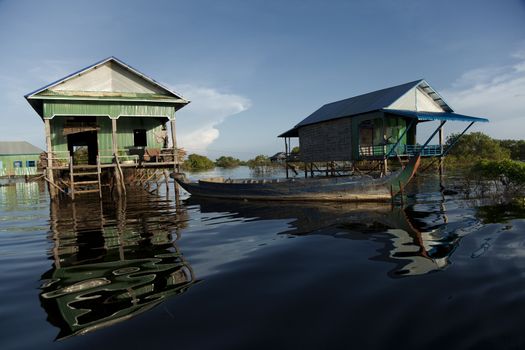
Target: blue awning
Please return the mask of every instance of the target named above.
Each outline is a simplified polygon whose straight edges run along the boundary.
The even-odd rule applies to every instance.
[[[436,112],[414,111],[408,110],[386,109],[382,109],[383,112],[403,116],[413,118],[415,118],[420,121],[440,120],[444,121],[448,120],[468,122],[489,122],[489,120],[485,118],[473,117],[450,112]]]

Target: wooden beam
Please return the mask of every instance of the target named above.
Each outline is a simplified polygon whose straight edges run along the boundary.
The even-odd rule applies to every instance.
[[[70,196],[73,201],[75,198],[75,190],[74,175],[73,170],[74,172],[73,165],[73,158],[74,157],[70,156],[69,173],[70,171]]]
[[[118,150],[117,131],[117,119],[111,119],[112,123],[112,147],[113,155],[116,156],[118,155]]]
[[[177,156],[178,158],[177,149],[176,133],[175,118],[174,118],[170,120],[171,132],[172,144],[173,148],[174,166],[176,168],[178,161]],[[177,170],[175,169],[174,169],[175,171]]]
[[[287,138],[285,137],[284,136],[285,148],[285,162],[286,176],[287,180],[289,177],[288,160],[289,155],[288,148],[289,150]]]
[[[48,182],[51,186],[47,186],[52,200],[56,198],[59,195],[54,186],[54,176],[52,168],[53,166],[52,143],[51,138],[51,134],[50,119],[44,119],[45,127],[46,146],[47,150],[47,156],[46,175]]]
[[[178,159],[177,148],[176,133],[175,116],[173,116],[173,117],[170,121],[171,133],[173,152],[173,162],[174,174],[179,172],[178,165]],[[176,206],[178,206],[180,194],[179,189],[177,182],[178,181],[173,181],[174,185],[174,191],[176,203]]]

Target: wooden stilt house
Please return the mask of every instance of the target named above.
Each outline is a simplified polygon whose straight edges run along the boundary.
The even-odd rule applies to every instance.
[[[179,163],[175,130],[175,112],[190,102],[181,96],[118,59],[114,57],[110,57],[69,75],[26,95],[26,99],[44,121],[47,148],[46,177],[50,184],[50,191],[52,198],[60,191],[67,192],[74,198],[76,190],[75,176],[81,176],[95,173],[98,177],[98,188],[85,190],[101,193],[100,186],[100,177],[103,170],[113,171],[118,185],[116,190],[125,191],[122,168],[177,168]],[[89,185],[95,181],[85,178],[77,182],[78,186]],[[65,176],[70,179],[60,182],[54,178]],[[169,137],[168,121],[171,127],[171,141]]]
[[[305,169],[309,168],[312,176],[314,172],[314,164],[327,164],[337,162],[350,162],[353,168],[361,161],[378,164],[386,174],[388,161],[390,158],[403,159],[417,154],[426,157],[444,157],[447,152],[444,142],[443,125],[450,120],[464,121],[470,123],[461,135],[475,122],[487,122],[487,119],[472,117],[455,113],[439,94],[424,79],[411,82],[330,103],[323,106],[292,128],[278,136],[285,139],[285,151],[290,161],[305,162]],[[440,125],[436,130],[439,135],[439,143],[434,145],[419,145],[416,140],[417,124],[429,121],[439,121]],[[290,145],[291,138],[299,138],[300,156],[291,154]],[[329,166],[321,172],[328,174]],[[309,173],[305,170],[305,176]]]

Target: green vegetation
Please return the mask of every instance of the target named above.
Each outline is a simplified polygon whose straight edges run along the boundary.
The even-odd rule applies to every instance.
[[[186,160],[184,162],[182,166],[185,170],[197,171],[208,170],[214,168],[215,165],[214,162],[205,156],[200,155],[196,154],[190,154]]]
[[[525,163],[506,159],[506,160],[497,161],[493,160],[482,160],[472,167],[471,172],[471,177],[477,179],[491,182],[497,188],[504,187],[502,188],[505,192],[514,193],[522,193],[525,189]]]
[[[265,155],[259,155],[254,158],[247,161],[247,164],[250,168],[253,176],[259,177],[266,176],[270,175],[278,170],[280,165],[276,163],[272,163],[269,157]]]
[[[229,168],[233,168],[237,167],[241,165],[241,161],[239,159],[231,157],[232,156],[222,156],[217,159],[216,158],[215,165],[218,167]]]
[[[291,153],[294,154],[299,154],[300,150],[299,146],[296,146],[292,148]]]
[[[480,132],[473,132],[475,133],[466,134],[461,137],[457,143],[453,146],[446,159],[447,163],[452,164],[455,166],[470,166],[482,160],[501,160],[510,159],[510,151],[500,145],[500,141],[493,139],[487,135]],[[447,138],[446,145],[449,147],[457,136],[457,134],[452,134]]]
[[[253,169],[254,168],[259,167],[272,166],[272,164],[268,156],[264,155],[259,155],[252,159],[248,160],[247,163],[248,166]]]
[[[73,153],[73,164],[75,165],[84,164],[88,164],[88,150],[86,146],[78,146],[80,147],[76,147]]]
[[[499,143],[502,148],[507,149],[510,153],[510,158],[514,160],[520,160],[525,161],[525,140],[499,140]]]

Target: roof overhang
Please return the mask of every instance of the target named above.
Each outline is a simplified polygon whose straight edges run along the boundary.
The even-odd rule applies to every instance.
[[[280,138],[298,137],[299,137],[298,129],[300,129],[297,127],[295,127],[277,136]]]
[[[451,112],[430,112],[422,111],[402,110],[386,109],[382,109],[383,112],[400,116],[412,118],[416,119],[419,121],[430,121],[434,120],[445,121],[451,120],[451,121],[474,122],[489,122],[489,120],[485,118],[475,117],[459,114]]]

